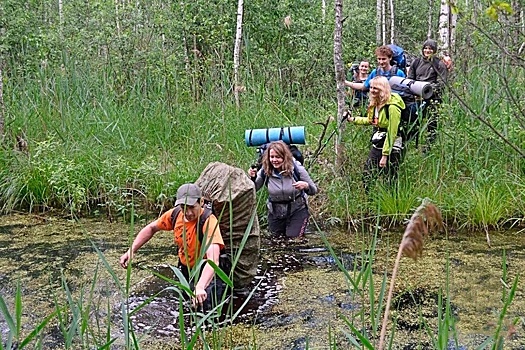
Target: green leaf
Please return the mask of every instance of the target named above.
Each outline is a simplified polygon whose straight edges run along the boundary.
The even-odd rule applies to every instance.
[[[37,326],[19,345],[20,350],[21,349],[23,348],[41,332],[51,319],[55,317],[57,314],[57,310],[56,310],[51,314],[49,315],[39,324]]]
[[[0,310],[2,313],[5,319],[8,326],[10,332],[14,334],[16,330],[15,324],[13,319],[2,296],[0,296]]]
[[[352,331],[358,338],[362,345],[356,346],[360,348],[363,346],[368,349],[370,350],[374,350],[374,346],[371,344],[370,340],[366,337],[358,330],[354,327],[352,323],[347,317],[343,316],[342,317],[345,322],[350,328]],[[355,338],[353,342],[351,337],[349,340],[352,341],[355,345]]]
[[[21,324],[22,308],[21,291],[20,280],[18,280],[17,285],[15,296],[15,308],[16,328],[16,338],[18,339],[20,335]]]

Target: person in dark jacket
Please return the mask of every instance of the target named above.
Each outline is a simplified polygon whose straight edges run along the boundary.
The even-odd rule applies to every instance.
[[[442,101],[442,93],[446,84],[448,76],[448,70],[445,64],[439,58],[437,54],[437,41],[429,39],[424,42],[422,50],[422,56],[415,59],[410,66],[407,76],[410,79],[419,81],[430,82],[433,88],[433,94],[430,99],[422,101],[423,107],[423,118],[428,118],[427,132],[428,131],[426,150],[434,142],[437,136],[438,116],[437,110],[439,105]]]
[[[304,236],[306,228],[310,215],[307,202],[307,195],[313,195],[317,193],[317,187],[310,177],[307,171],[299,162],[295,160],[287,144],[282,141],[275,141],[270,143],[263,154],[262,163],[262,168],[258,171],[253,168],[248,169],[248,174],[254,182],[256,190],[259,190],[263,185],[267,186],[269,195],[267,203],[268,211],[268,220],[269,230],[276,235],[285,235],[290,238],[300,237]]]

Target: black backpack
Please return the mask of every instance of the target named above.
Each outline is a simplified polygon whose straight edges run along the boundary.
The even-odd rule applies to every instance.
[[[419,116],[420,115],[419,111],[425,108],[426,104],[424,101],[422,105],[418,105],[417,102],[405,102],[405,108],[401,109],[401,118],[399,128],[398,135],[402,137],[404,143],[416,139],[416,141],[419,134],[420,119]],[[388,120],[389,118],[389,103],[385,107],[385,115]]]

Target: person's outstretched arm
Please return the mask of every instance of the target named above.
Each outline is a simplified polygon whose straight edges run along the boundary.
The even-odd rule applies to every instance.
[[[345,85],[355,90],[366,91],[370,90],[370,83],[371,79],[375,77],[377,74],[377,69],[374,69],[368,76],[366,80],[362,83],[350,82],[348,82],[348,85],[345,81]]]
[[[195,287],[195,298],[194,302],[198,304],[202,304],[206,300],[208,296],[206,292],[206,288],[208,287],[212,280],[214,276],[215,272],[212,266],[207,263],[206,264],[203,269],[200,277]],[[212,242],[206,251],[206,258],[213,261],[218,267],[219,265],[220,248],[219,244],[213,243]]]
[[[127,268],[129,262],[132,258],[134,253],[139,249],[152,238],[154,234],[160,230],[157,225],[157,219],[146,226],[138,233],[133,242],[132,245],[125,254],[122,255],[119,261],[120,265],[124,268]]]

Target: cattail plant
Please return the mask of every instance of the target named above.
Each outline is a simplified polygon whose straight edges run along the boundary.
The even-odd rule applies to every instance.
[[[399,266],[400,260],[403,254],[415,260],[422,255],[424,237],[429,234],[429,230],[436,228],[439,229],[443,228],[443,223],[441,214],[439,209],[426,198],[425,198],[420,206],[415,211],[409,221],[400,244],[393,270],[386,304],[378,348],[380,350],[384,349],[384,341],[386,333],[386,327],[388,322],[390,311],[390,307],[394,286],[395,280]]]

